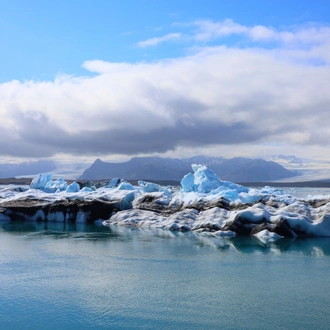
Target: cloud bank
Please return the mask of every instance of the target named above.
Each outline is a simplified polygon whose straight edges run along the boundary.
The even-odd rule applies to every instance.
[[[1,132],[0,153],[5,156],[20,157],[49,157],[58,154],[100,156],[114,154],[129,155],[155,153],[163,153],[181,148],[205,148],[224,145],[237,146],[269,143],[296,146],[328,146],[330,139],[330,89],[330,31],[328,26],[315,26],[296,27],[279,31],[273,28],[261,26],[247,27],[226,19],[222,22],[198,21],[189,23],[184,29],[190,28],[190,39],[195,43],[189,54],[180,57],[149,62],[127,63],[112,63],[99,60],[86,61],[82,67],[97,74],[92,77],[59,76],[53,81],[11,81],[0,85],[0,128]],[[173,33],[160,38],[152,38],[139,43],[140,47],[156,46],[161,43],[180,39],[183,34]],[[239,34],[244,39],[226,46],[221,38]],[[210,40],[218,40],[218,44],[207,45]]]

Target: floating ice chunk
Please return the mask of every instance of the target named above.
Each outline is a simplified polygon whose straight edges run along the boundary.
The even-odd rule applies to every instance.
[[[194,171],[194,179],[195,191],[203,193],[208,193],[217,188],[223,184],[222,182],[216,174],[205,166],[203,165],[199,165],[193,164],[192,167]]]
[[[193,192],[194,190],[194,175],[192,173],[188,173],[182,178],[181,183],[182,188],[181,191],[184,192]]]
[[[63,191],[67,189],[68,185],[66,181],[64,179],[60,178],[56,179],[58,180],[52,181],[48,181],[45,186],[44,188],[47,190],[55,192],[57,190]]]
[[[224,231],[220,230],[213,233],[214,236],[227,237],[232,237],[236,236],[236,233],[230,230]]]
[[[161,190],[162,188],[161,186],[155,183],[146,182],[139,179],[138,184],[142,189],[145,192],[157,192]]]
[[[69,185],[66,189],[66,192],[69,193],[75,193],[80,191],[80,187],[78,183],[74,181],[74,182]]]
[[[245,202],[246,195],[249,191],[249,188],[230,182],[226,181],[222,181],[215,173],[203,165],[199,165],[193,164],[192,167],[194,174],[190,173],[184,176],[181,182],[181,192],[185,193],[189,193],[194,192],[202,194],[211,194],[208,199],[223,197],[231,202],[237,201],[241,202]],[[246,194],[241,198],[240,194]]]
[[[118,190],[135,190],[136,188],[131,184],[125,181],[124,181],[120,183],[118,187]]]
[[[66,190],[67,186],[67,182],[63,179],[62,178],[58,178],[58,179],[53,181],[52,178],[52,173],[47,173],[49,174],[39,174],[38,177],[34,178],[31,183],[30,186],[31,189],[38,189],[48,193],[53,193],[57,191],[62,191]]]
[[[106,187],[109,188],[113,188],[117,187],[120,183],[122,181],[118,178],[116,177],[112,179],[111,179],[109,183]]]
[[[17,201],[26,205],[30,200],[33,205],[39,200],[41,205],[56,202],[61,200],[72,201],[78,200],[87,202],[97,199],[109,202],[116,214],[111,216],[111,221],[118,224],[176,230],[191,230],[198,233],[203,232],[217,236],[239,234],[249,234],[258,230],[260,224],[265,224],[268,229],[284,236],[330,236],[330,196],[326,197],[322,196],[322,201],[300,200],[285,193],[281,190],[270,187],[266,187],[262,189],[250,189],[228,181],[221,181],[213,172],[202,165],[192,165],[193,172],[186,175],[181,182],[181,190],[174,188],[167,188],[140,180],[138,188],[124,181],[117,185],[120,180],[116,177],[107,187],[91,188],[85,188],[79,191],[79,186],[76,182],[68,187],[66,181],[60,178],[54,181],[51,174],[41,174],[31,182],[30,189],[26,191],[18,190],[0,190],[0,203],[5,210],[7,201],[9,205]],[[32,214],[26,210],[26,220],[57,221],[65,222],[72,221],[83,222],[87,221],[86,214],[82,213],[77,214],[70,209],[66,211],[56,212],[55,210],[47,215],[40,210]],[[273,232],[260,232],[259,236],[266,242],[277,239]],[[59,194],[51,194],[45,193],[55,191]]]
[[[258,202],[262,197],[263,195],[259,190],[255,189],[251,189],[247,192],[242,192],[239,194],[241,199],[243,203],[249,204],[253,204]]]
[[[182,192],[191,192],[193,191],[201,193],[208,193],[222,185],[222,182],[216,174],[205,166],[201,165],[193,164],[192,167],[194,174],[189,173],[181,180]]]
[[[96,190],[95,186],[92,186],[95,188],[93,189],[89,187],[84,187],[79,191],[84,192],[92,192]]]
[[[41,189],[45,188],[46,184],[51,181],[52,181],[52,173],[44,174],[40,173],[36,178],[34,178],[30,184],[30,188],[33,189]]]
[[[265,244],[271,242],[275,241],[283,237],[277,234],[278,233],[270,232],[269,230],[265,229],[253,235],[256,237],[263,243]]]
[[[280,195],[284,194],[283,190],[281,189],[276,188],[268,186],[266,186],[261,189],[261,193],[269,195],[272,194],[276,195]]]

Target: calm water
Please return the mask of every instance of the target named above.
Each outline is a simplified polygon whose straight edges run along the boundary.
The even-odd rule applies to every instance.
[[[155,232],[83,225],[23,223],[19,224],[0,223],[0,329],[329,329],[330,319],[330,238],[283,240],[265,246],[253,238],[222,239],[161,231]]]
[[[285,192],[290,194],[298,198],[307,198],[310,194],[311,196],[318,195],[326,195],[326,196],[330,195],[330,188],[322,188],[324,187],[319,188],[313,187],[315,188],[307,187],[286,187],[282,188],[279,189],[281,189]]]

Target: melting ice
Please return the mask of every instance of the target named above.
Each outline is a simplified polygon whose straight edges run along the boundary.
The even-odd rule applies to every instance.
[[[285,236],[330,236],[330,196],[320,196],[316,198],[298,199],[280,190],[269,187],[258,189],[249,188],[230,182],[221,180],[213,171],[202,165],[193,164],[191,173],[184,176],[181,181],[181,187],[166,187],[140,180],[137,187],[125,181],[115,178],[99,189],[94,186],[80,188],[77,182],[69,184],[61,178],[53,181],[52,174],[41,174],[32,180],[30,187],[14,188],[1,188],[0,193],[0,220],[13,221],[18,220],[45,221],[56,221],[101,222],[106,226],[111,225],[184,231],[192,231],[209,235],[221,236],[252,235],[265,242],[273,241]]]

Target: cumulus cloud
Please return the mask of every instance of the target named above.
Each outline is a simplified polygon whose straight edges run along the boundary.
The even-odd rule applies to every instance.
[[[132,63],[112,63],[99,60],[86,61],[83,66],[97,75],[90,77],[59,76],[53,81],[11,81],[0,85],[0,151],[2,155],[21,157],[46,157],[58,154],[99,156],[113,154],[129,155],[168,152],[172,150],[205,148],[218,146],[255,145],[269,143],[297,146],[321,146],[329,144],[330,96],[328,90],[330,83],[330,69],[325,59],[329,58],[329,45],[327,37],[323,39],[318,36],[326,27],[311,31],[309,26],[305,32],[301,27],[293,38],[299,41],[295,48],[288,49],[280,45],[276,47],[251,47],[206,46],[187,56],[150,62]],[[271,29],[255,27],[251,29],[230,21],[217,24],[206,27],[196,37],[205,39],[230,33],[244,33],[259,39],[279,38],[279,32]],[[319,61],[323,64],[315,65],[315,61]]]

